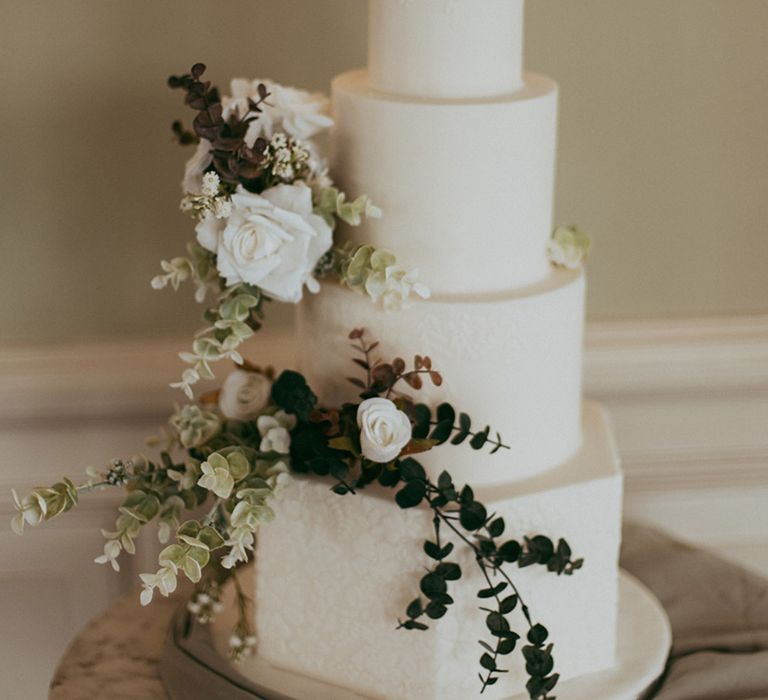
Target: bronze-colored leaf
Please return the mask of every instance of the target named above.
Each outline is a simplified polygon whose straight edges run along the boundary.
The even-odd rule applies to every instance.
[[[414,438],[404,447],[399,456],[402,457],[408,455],[423,453],[432,449],[437,444],[436,441],[428,439],[416,439]]]
[[[410,373],[403,377],[408,384],[413,388],[417,390],[421,389],[423,385],[423,382],[419,374],[414,373]]]
[[[217,405],[219,400],[220,390],[213,390],[203,394],[198,398],[198,402],[205,405]]]
[[[401,375],[405,370],[405,363],[403,359],[398,357],[392,361],[392,366],[396,374]]]
[[[434,386],[438,387],[442,385],[443,381],[442,375],[436,371],[430,371],[430,378]]]

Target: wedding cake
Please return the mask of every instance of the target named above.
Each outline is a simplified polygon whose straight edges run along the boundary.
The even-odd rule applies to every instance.
[[[351,328],[364,327],[380,342],[383,355],[412,356],[427,347],[446,379],[445,386],[424,389],[426,402],[456,401],[480,422],[495,422],[511,449],[495,456],[460,449],[419,456],[431,479],[447,468],[458,483],[470,482],[491,511],[503,516],[510,531],[556,536],[566,532],[574,552],[583,552],[587,560],[576,576],[556,577],[536,566],[517,572],[518,587],[534,613],[546,619],[562,680],[610,668],[615,660],[622,477],[610,430],[601,407],[581,400],[585,278],[581,270],[552,266],[547,253],[552,229],[558,88],[548,77],[522,71],[523,0],[369,0],[369,68],[339,75],[333,82],[333,173],[347,191],[367,192],[385,214],[341,233],[350,240],[396,250],[405,265],[419,269],[433,296],[392,314],[341,287],[326,283],[322,294],[305,299],[299,310],[300,369],[324,401],[340,403],[355,398],[355,388],[345,381],[350,361],[339,345]],[[276,508],[279,517],[259,534],[255,554],[254,607],[259,659],[294,673],[367,698],[464,700],[477,694],[477,646],[466,641],[483,637],[484,624],[472,585],[456,589],[453,611],[426,631],[397,630],[396,622],[413,594],[402,584],[404,572],[418,576],[422,544],[432,525],[428,508],[398,512],[372,488],[353,498],[328,499],[328,485],[313,479],[296,479]],[[484,689],[488,698],[507,698],[525,691],[525,661],[517,654],[497,684]]]

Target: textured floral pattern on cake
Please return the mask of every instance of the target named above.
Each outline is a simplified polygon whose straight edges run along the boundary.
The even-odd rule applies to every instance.
[[[352,687],[371,690],[363,694],[386,699],[397,697],[430,700],[464,700],[477,696],[476,654],[463,643],[465,638],[483,639],[484,629],[477,612],[479,601],[472,590],[474,562],[462,551],[457,558],[472,582],[455,590],[455,611],[437,622],[432,632],[414,636],[394,630],[391,622],[411,599],[413,592],[401,584],[401,574],[420,575],[418,567],[406,568],[421,553],[421,540],[429,535],[430,523],[426,514],[407,510],[393,519],[387,498],[374,494],[328,502],[324,484],[295,479],[286,498],[279,502],[275,522],[260,535],[257,554],[261,565],[254,571],[257,634],[263,643],[259,653],[272,663],[290,664],[289,670],[337,683],[344,677]],[[535,568],[519,571],[519,583],[532,609],[547,610],[552,618],[549,627],[559,646],[558,669],[564,679],[610,667],[613,662],[612,633],[616,617],[615,577],[620,525],[620,479],[613,477],[508,500],[490,502],[494,511],[505,517],[516,532],[570,532],[575,546],[593,554],[578,576],[563,581]],[[504,679],[483,693],[482,698],[505,700],[526,685],[524,663],[515,659]],[[315,576],[298,579],[291,575],[299,566],[313,569]],[[372,657],[365,649],[371,636],[379,640],[379,653]],[[319,650],[311,639],[333,639],[333,643]],[[337,582],[363,579],[366,584],[348,588]],[[299,539],[304,543],[300,549],[292,546]],[[318,608],[317,599],[324,599],[327,604]],[[360,616],[365,615],[366,626],[360,626]],[[380,575],[370,578],[369,572],[375,569]]]

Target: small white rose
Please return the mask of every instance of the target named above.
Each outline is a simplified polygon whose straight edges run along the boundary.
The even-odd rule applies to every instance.
[[[379,463],[386,463],[396,458],[411,439],[412,429],[408,416],[397,408],[391,400],[384,398],[377,397],[364,400],[358,407],[357,420],[360,431],[360,437],[362,453],[367,459]]]
[[[233,420],[247,421],[256,418],[266,406],[270,399],[272,383],[266,376],[260,373],[242,370],[235,370],[227,376],[222,385],[219,397],[219,408],[224,416]]]
[[[257,419],[257,427],[262,438],[260,446],[261,452],[273,452],[281,454],[289,454],[291,441],[290,432],[296,425],[296,417],[288,414],[282,411],[278,411],[274,416],[262,416]]]

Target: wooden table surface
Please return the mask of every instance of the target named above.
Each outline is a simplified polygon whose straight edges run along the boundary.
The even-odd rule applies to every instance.
[[[157,595],[150,606],[141,607],[138,590],[121,598],[107,610],[88,624],[71,643],[61,660],[51,682],[49,700],[168,700],[159,677],[158,665],[171,617],[183,598],[176,596],[166,599]]]

